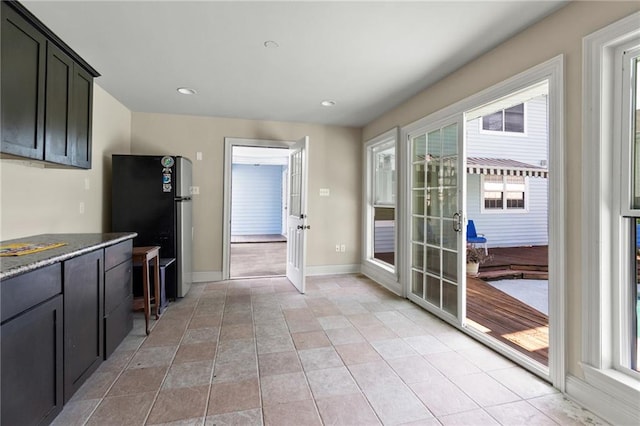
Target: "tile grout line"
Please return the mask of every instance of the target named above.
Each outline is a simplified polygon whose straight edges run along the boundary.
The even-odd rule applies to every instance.
[[[225,310],[228,291],[229,286],[225,283],[225,289],[222,310],[222,314],[220,320],[220,325],[218,328],[218,333],[215,341],[216,345],[212,361],[212,366],[210,375],[209,379],[208,390],[206,399],[202,425],[205,426],[207,422],[210,400],[211,402],[211,395],[215,377],[216,365],[220,343],[220,340]],[[202,294],[198,298],[198,303],[199,305]],[[207,287],[213,283],[207,283],[206,285]]]

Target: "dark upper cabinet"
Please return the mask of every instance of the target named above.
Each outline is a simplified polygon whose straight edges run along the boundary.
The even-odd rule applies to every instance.
[[[72,161],[71,142],[73,138],[72,105],[72,81],[74,64],[70,57],[50,43],[47,50],[46,97],[45,142],[44,159],[48,161],[70,165]]]
[[[85,168],[91,168],[91,123],[93,88],[93,77],[61,50],[49,42],[47,49],[45,139],[44,160],[56,163]]]
[[[1,59],[2,153],[10,154],[68,166],[91,168],[91,138],[93,87],[93,78],[100,75],[23,7],[17,2],[3,2],[1,6],[1,32],[2,44]]]
[[[72,160],[72,165],[84,168],[91,168],[91,140],[92,118],[93,77],[81,67],[74,63],[74,70],[72,84],[72,109],[73,133],[71,146]]]
[[[1,10],[2,17],[1,28],[1,71],[0,87],[2,126],[2,134],[1,151],[7,153],[35,159],[43,159],[44,102],[45,88],[46,37],[2,1]]]

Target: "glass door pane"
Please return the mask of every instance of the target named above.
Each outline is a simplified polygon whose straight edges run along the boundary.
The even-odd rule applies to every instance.
[[[459,127],[458,122],[411,138],[411,199],[411,273],[410,298],[416,297],[453,316],[458,316],[459,277],[459,246],[458,217],[459,207],[458,203],[459,167],[458,143]]]

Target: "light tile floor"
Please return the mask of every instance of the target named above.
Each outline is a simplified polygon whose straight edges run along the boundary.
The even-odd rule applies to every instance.
[[[551,386],[406,300],[399,298],[361,275],[308,277],[307,293],[301,296],[285,278],[275,278],[195,284],[185,298],[170,305],[147,338],[144,333],[144,320],[136,319],[133,330],[107,361],[90,377],[55,420],[57,425],[133,425],[154,424],[177,425],[401,425],[556,425],[607,424],[601,419],[562,396]]]

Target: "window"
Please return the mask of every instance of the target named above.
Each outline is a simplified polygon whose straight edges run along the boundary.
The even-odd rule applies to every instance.
[[[525,123],[525,111],[524,104],[518,104],[518,105],[508,108],[499,111],[482,117],[482,130],[489,131],[520,133],[524,133]]]
[[[585,86],[583,121],[584,156],[583,161],[583,236],[584,287],[583,294],[582,367],[586,382],[598,389],[605,389],[615,402],[636,407],[640,398],[640,373],[638,369],[638,262],[640,205],[636,202],[640,192],[638,176],[640,172],[640,140],[638,136],[638,60],[640,56],[640,28],[637,24],[640,13],[636,13],[586,37],[584,43],[583,67]]]
[[[640,306],[638,295],[640,257],[640,136],[638,122],[640,114],[640,97],[638,93],[640,89],[640,46],[629,49],[620,49],[623,82],[622,83],[621,103],[622,115],[620,136],[621,152],[620,162],[622,167],[623,181],[621,186],[619,218],[627,237],[622,239],[628,242],[621,250],[627,273],[622,273],[621,294],[623,301],[621,316],[620,337],[621,352],[620,361],[622,367],[639,371],[638,352],[638,322]],[[628,167],[625,167],[625,158],[632,161],[626,161]]]
[[[504,211],[525,210],[526,204],[526,181],[524,176],[484,175],[482,181],[482,188],[483,206],[485,211]]]
[[[388,141],[372,147],[373,161],[373,190],[374,198],[373,202],[374,216],[373,236],[374,244],[373,250],[374,258],[391,265],[395,265],[395,214],[396,192],[396,166],[395,141]]]
[[[363,266],[367,268],[363,272],[374,276],[385,285],[396,286],[395,266],[397,261],[396,248],[397,231],[396,226],[397,183],[396,172],[396,151],[397,129],[393,129],[366,143],[364,149],[366,169],[365,225],[363,242],[364,246],[363,251],[365,253]]]

